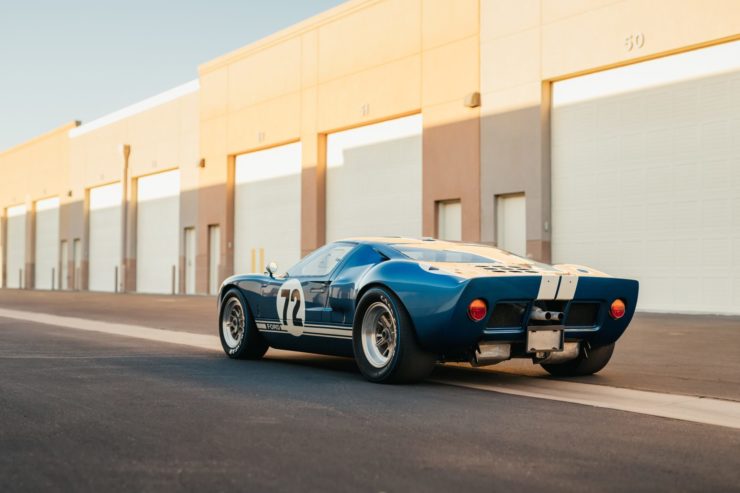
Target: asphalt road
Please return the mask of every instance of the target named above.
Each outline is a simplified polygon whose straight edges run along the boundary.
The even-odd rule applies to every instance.
[[[365,383],[351,360],[310,355],[268,353],[268,359],[254,362],[232,361],[215,351],[10,319],[0,318],[0,477],[3,491],[388,491],[737,491],[740,486],[740,430],[575,404],[475,390],[431,382],[410,386],[384,386]],[[130,323],[188,331],[208,317],[192,306],[201,303],[213,311],[213,298],[110,297],[108,311],[96,296],[1,292],[0,306]],[[719,390],[731,385],[736,375],[713,383]],[[456,378],[454,367],[437,371],[447,378]],[[720,321],[705,330],[726,330]],[[671,391],[655,381],[661,392]]]
[[[613,357],[607,368],[595,376],[579,378],[580,382],[618,387],[740,401],[740,317],[670,315],[638,313],[625,334],[618,343]],[[198,296],[160,296],[128,294],[124,295],[82,292],[0,290],[0,307],[140,325],[165,329],[212,335],[217,331],[216,301],[214,297]],[[544,371],[527,360],[514,360],[482,370],[550,378]]]

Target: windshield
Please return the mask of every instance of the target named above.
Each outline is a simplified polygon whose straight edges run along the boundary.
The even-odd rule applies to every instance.
[[[297,264],[287,271],[288,277],[299,277],[303,276],[316,277],[327,276],[344,258],[356,245],[349,243],[333,243],[323,247],[304,258]]]

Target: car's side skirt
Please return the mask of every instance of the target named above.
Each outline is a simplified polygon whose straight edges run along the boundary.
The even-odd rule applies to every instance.
[[[353,351],[352,328],[347,327],[313,324],[308,324],[299,328],[282,326],[278,320],[255,320],[257,328],[272,348],[336,356],[353,357]]]
[[[305,324],[297,337],[308,336],[342,339],[352,339],[352,327],[343,327],[323,325],[313,324]],[[279,321],[273,320],[255,320],[256,327],[260,332],[275,333],[281,333],[286,334],[290,333]]]

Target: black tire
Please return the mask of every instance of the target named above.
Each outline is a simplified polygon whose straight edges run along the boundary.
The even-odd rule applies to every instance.
[[[391,291],[381,288],[371,288],[363,295],[358,305],[353,326],[353,348],[356,361],[361,372],[369,381],[377,383],[409,383],[418,381],[427,377],[433,369],[437,360],[436,356],[421,349],[417,341],[415,332],[409,315],[399,299]],[[380,311],[385,320],[391,319],[391,326],[395,328],[395,345],[386,362],[381,366],[371,363],[372,355],[366,355],[363,343],[363,321],[367,312],[372,307],[373,313]],[[383,306],[387,307],[387,312],[382,312]]]
[[[616,344],[614,343],[608,345],[594,348],[582,348],[578,358],[558,364],[542,364],[541,366],[549,373],[553,376],[560,377],[568,377],[592,375],[600,371],[607,365],[611,358]]]
[[[260,359],[266,352],[269,346],[258,330],[251,312],[244,298],[236,288],[232,288],[226,293],[220,306],[219,315],[219,335],[224,352],[232,359]],[[240,311],[242,315],[240,324],[231,323],[231,326],[236,327],[236,331],[241,330],[241,337],[236,337],[226,324],[225,317],[232,321],[239,317],[234,314]],[[227,330],[231,334],[226,334]]]

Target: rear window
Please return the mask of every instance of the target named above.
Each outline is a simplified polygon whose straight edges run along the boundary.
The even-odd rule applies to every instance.
[[[428,249],[414,246],[406,246],[402,244],[394,244],[394,248],[406,256],[416,261],[429,262],[443,262],[466,263],[493,263],[498,261],[491,258],[466,252],[447,250]]]

